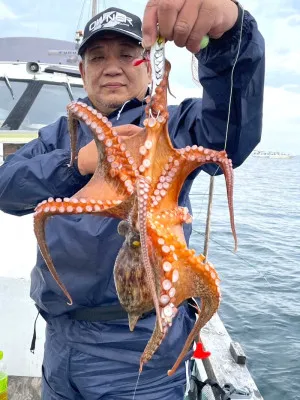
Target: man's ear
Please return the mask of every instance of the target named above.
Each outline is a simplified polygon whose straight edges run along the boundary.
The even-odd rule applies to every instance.
[[[84,63],[85,62],[81,61],[79,63],[79,70],[83,81],[85,81],[85,74]]]
[[[80,61],[79,64],[79,68],[81,76],[83,81],[83,86],[85,90],[85,68],[84,61]]]

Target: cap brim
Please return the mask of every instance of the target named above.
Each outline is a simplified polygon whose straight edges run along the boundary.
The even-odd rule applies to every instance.
[[[130,32],[127,31],[120,28],[109,28],[105,27],[107,28],[97,30],[97,31],[81,42],[80,46],[78,50],[78,54],[81,56],[86,49],[88,45],[89,42],[104,33],[110,31],[116,32],[132,38],[138,41],[138,42],[142,42],[142,37],[139,36],[134,33]]]

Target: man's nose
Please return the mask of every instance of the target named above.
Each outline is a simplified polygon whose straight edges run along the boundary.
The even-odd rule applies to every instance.
[[[118,58],[114,56],[110,56],[105,59],[105,62],[104,73],[108,75],[117,75],[123,72],[121,67],[119,58]]]

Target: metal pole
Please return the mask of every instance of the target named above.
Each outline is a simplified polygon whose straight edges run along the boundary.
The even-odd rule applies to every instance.
[[[210,234],[211,218],[212,204],[214,185],[214,176],[211,176],[210,179],[209,195],[208,204],[207,215],[206,226],[205,239],[204,246],[204,250],[203,254],[205,258],[204,262],[207,262],[208,247],[209,243]]]
[[[97,0],[93,0],[92,7],[92,17],[93,17],[98,13],[97,8],[98,8],[97,5]]]

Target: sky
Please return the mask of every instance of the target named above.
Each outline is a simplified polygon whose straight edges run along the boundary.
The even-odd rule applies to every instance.
[[[266,45],[266,75],[264,95],[264,111],[262,139],[258,149],[289,152],[295,154],[300,154],[300,9],[300,0],[244,0],[242,4],[257,20],[259,28],[265,39]],[[0,0],[0,32],[3,37],[14,36],[38,36],[73,41],[76,29],[83,29],[91,14],[91,0],[45,0],[32,2],[28,0]],[[202,91],[201,87],[193,82],[191,70],[191,53],[184,49],[180,49],[169,43],[165,53],[172,64],[172,73],[170,79],[171,91],[175,94],[176,98],[173,103],[179,102],[186,97],[201,97]],[[142,17],[145,6],[147,0],[127,0],[126,9]],[[102,0],[98,1],[100,9],[112,6],[124,7],[124,0]]]

